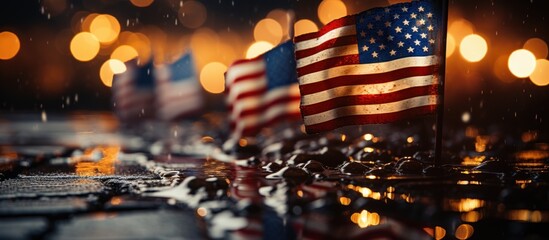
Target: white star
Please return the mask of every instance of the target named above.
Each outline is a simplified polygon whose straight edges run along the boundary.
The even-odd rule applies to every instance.
[[[363,45],[362,50],[365,52],[369,50],[369,49],[370,48],[365,45]]]
[[[413,32],[418,32],[418,28],[415,26],[414,26],[411,28]]]
[[[408,8],[406,7],[402,7],[402,11],[405,12],[409,11],[408,10]]]
[[[419,46],[421,42],[420,41],[416,39],[414,42],[416,46]]]
[[[377,58],[378,57],[378,53],[374,51],[372,54],[372,56],[373,58]]]
[[[435,40],[434,39],[430,39],[429,42],[431,44],[435,44]]]
[[[432,18],[433,14],[432,13],[428,13],[427,16],[428,18]]]
[[[387,21],[385,23],[386,28],[387,27],[391,27],[391,22]]]
[[[361,31],[360,35],[362,36],[360,37],[365,37],[366,36],[366,32],[362,31]]]
[[[378,35],[379,36],[383,36],[384,32],[380,29],[380,31],[379,29],[377,33]]]
[[[417,21],[417,25],[425,25],[426,23],[425,19],[421,19]]]
[[[390,8],[385,8],[384,11],[385,9],[385,13],[389,13],[390,12]]]
[[[426,46],[424,46],[423,49],[424,52],[428,52],[429,48]]]
[[[389,35],[387,38],[388,41],[393,41],[394,37],[395,36]]]
[[[376,14],[375,19],[376,21],[380,21],[381,20],[381,16],[377,15]]]
[[[393,15],[394,19],[399,19],[400,15],[399,14],[395,14]]]
[[[435,28],[431,25],[430,25],[427,27],[428,31],[433,31],[434,29]]]
[[[427,34],[426,33],[422,33],[420,34],[421,38],[426,39],[427,38]]]
[[[397,26],[397,28],[395,28],[395,30],[397,33],[401,33],[402,32],[402,28],[401,28]]]
[[[407,26],[409,25],[409,21],[407,19],[403,21],[403,24]]]
[[[417,15],[418,14],[413,13],[411,15],[410,13],[410,17],[413,19],[416,19]]]
[[[369,23],[367,26],[368,29],[373,29],[373,24]]]
[[[405,36],[406,39],[411,39],[411,36],[408,32]]]
[[[376,42],[374,38],[373,37],[369,40],[371,44],[374,44]]]
[[[382,44],[379,46],[380,50],[383,50],[387,47],[383,44]]]
[[[397,44],[399,48],[402,47],[404,47],[404,42],[401,41],[400,40]]]
[[[421,5],[418,9],[419,12],[423,12],[424,10],[424,9]]]
[[[413,53],[414,52],[414,48],[410,47],[407,49],[409,53]]]
[[[396,51],[395,50],[391,50],[390,53],[391,56],[395,56],[396,55]]]

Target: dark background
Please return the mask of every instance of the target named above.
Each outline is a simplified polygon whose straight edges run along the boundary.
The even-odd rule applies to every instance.
[[[116,0],[67,0],[67,8],[62,12],[48,16],[40,11],[44,2],[37,0],[23,1],[3,1],[0,6],[0,31],[12,31],[18,35],[22,46],[19,52],[12,60],[0,60],[0,114],[27,112],[39,114],[43,111],[68,113],[74,111],[110,111],[110,88],[104,86],[99,79],[98,69],[108,56],[99,56],[89,62],[79,62],[72,57],[68,48],[71,37],[75,34],[71,29],[73,15],[79,11],[83,11],[112,14],[121,22],[122,30],[135,31],[142,25],[154,25],[169,34],[178,35],[192,34],[196,30],[174,25],[175,13],[173,9],[180,1],[166,0],[157,0],[148,8],[136,8],[128,1]],[[447,61],[446,82],[446,121],[459,123],[464,112],[471,113],[471,123],[482,125],[493,123],[505,123],[518,128],[544,130],[549,123],[549,86],[540,87],[532,84],[528,78],[519,79],[510,74],[507,68],[500,69],[508,79],[498,79],[493,72],[496,59],[522,47],[525,41],[535,36],[549,42],[546,1],[538,0],[495,0],[489,1],[467,0],[450,0],[449,22],[462,17],[474,24],[475,32],[487,39],[489,48],[486,57],[479,63],[469,63],[462,59],[457,50]],[[321,26],[316,13],[319,1],[293,0],[274,0],[246,1],[209,0],[201,2],[207,7],[208,17],[204,26],[219,31],[234,31],[244,36],[253,36],[253,26],[270,11],[277,8],[294,9],[298,19],[309,18]],[[370,4],[387,4],[387,1],[343,1],[357,10]],[[212,110],[223,110],[222,95],[208,97]],[[132,26],[124,25],[124,19],[139,19],[139,24]]]

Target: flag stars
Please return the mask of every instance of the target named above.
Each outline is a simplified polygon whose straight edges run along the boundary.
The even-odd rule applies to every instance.
[[[430,25],[427,27],[428,31],[433,31],[434,29],[435,28],[431,25]]]
[[[428,14],[427,12],[427,17],[430,18],[434,17],[433,16],[433,14],[429,12]]]
[[[393,15],[394,19],[399,19],[400,15],[399,14],[395,14]]]
[[[380,44],[382,45],[379,45],[379,49],[381,50],[385,50],[386,46],[384,44]]]
[[[401,29],[398,25],[395,29],[396,33],[401,33],[402,31],[402,27]]]
[[[365,45],[363,45],[362,50],[363,51],[365,52],[369,50],[369,47]]]
[[[410,53],[413,53],[414,52],[414,48],[410,47],[406,50]]]
[[[381,20],[381,16],[377,15],[376,14],[375,19],[376,21],[380,21]]]
[[[429,50],[430,49],[426,46],[423,47],[423,52],[428,52]]]
[[[389,41],[393,41],[394,40],[394,36],[390,35],[387,37],[388,42]]]
[[[368,29],[373,29],[373,24],[371,23],[370,22],[367,26]]]
[[[372,38],[371,37],[369,41],[371,44],[375,44],[376,42],[376,41],[373,37]]]
[[[387,21],[385,23],[385,27],[389,28],[390,26],[391,28],[391,22]]]
[[[366,31],[365,33],[363,29],[360,33],[360,36],[364,38],[366,37]]]
[[[375,50],[372,54],[373,59],[374,58],[377,58],[378,56],[378,54]]]
[[[384,32],[380,29],[380,31],[379,29],[377,33],[378,35],[379,36],[383,36]]]
[[[429,42],[431,44],[435,44],[435,40],[434,39],[430,39]]]
[[[390,53],[390,56],[395,56],[397,52],[393,49],[394,50],[392,50],[388,53]]]
[[[400,41],[397,43],[397,44],[399,48],[404,47],[404,42]]]
[[[418,8],[418,12],[424,12],[424,10],[423,6],[421,6]]]
[[[407,26],[409,25],[409,22],[406,18],[403,22],[404,25]]]
[[[414,42],[414,43],[416,46],[420,46],[421,43],[422,42],[416,39]]]
[[[407,39],[411,39],[411,34],[407,33],[406,35],[405,33],[405,38]]]
[[[389,13],[390,12],[390,8],[386,8],[384,9],[385,13]]]
[[[418,32],[418,27],[414,26],[411,28],[413,32]]]
[[[413,19],[416,19],[417,18],[417,14],[416,13],[412,13],[411,15],[410,13],[410,17]]]
[[[422,39],[426,39],[427,38],[427,34],[425,33],[421,33],[420,35]]]
[[[403,7],[401,8],[402,12],[408,12],[408,8],[407,7]]]
[[[422,26],[426,24],[426,23],[425,19],[421,19],[419,20],[418,20],[416,24]]]

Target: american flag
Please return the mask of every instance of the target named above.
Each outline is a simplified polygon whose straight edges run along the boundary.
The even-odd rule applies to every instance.
[[[287,119],[300,119],[299,103],[300,98],[296,75],[294,51],[294,47],[293,42],[288,41],[253,59],[240,60],[232,64],[225,74],[228,97],[227,95],[227,101],[230,114],[230,121],[232,132],[231,139],[236,140],[245,136],[252,136],[258,133],[262,128]]]
[[[135,60],[126,63],[127,70],[123,73],[115,75],[113,80],[112,91],[113,104],[116,114],[122,121],[133,122],[153,117],[154,113],[153,109],[154,95],[153,64],[150,62],[140,67]]]
[[[192,53],[189,51],[172,64],[160,66],[156,70],[155,76],[157,85],[156,90],[156,97],[157,117],[162,120],[175,120],[184,117],[195,115],[202,109],[203,103],[202,91],[197,78]]]
[[[322,132],[349,125],[373,124],[392,122],[435,112],[439,101],[439,70],[442,56],[441,43],[441,33],[442,19],[441,12],[432,0],[423,0],[391,5],[384,8],[376,8],[332,21],[318,31],[296,37],[295,42],[298,78],[302,97],[301,110],[307,133]]]

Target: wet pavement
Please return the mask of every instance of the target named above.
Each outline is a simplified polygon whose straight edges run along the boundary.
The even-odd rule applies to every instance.
[[[69,116],[51,116],[44,122],[32,116],[10,116],[0,120],[0,239],[549,239],[549,213],[549,141],[541,132],[485,132],[470,126],[446,139],[444,164],[434,166],[431,152],[412,127],[387,126],[345,134],[337,133],[309,136],[302,134],[298,125],[267,131],[256,139],[241,141],[230,151],[221,150],[222,141],[227,135],[223,122],[214,116],[206,116],[202,119],[175,124],[150,122],[129,126],[120,124],[108,114],[83,113]]]

